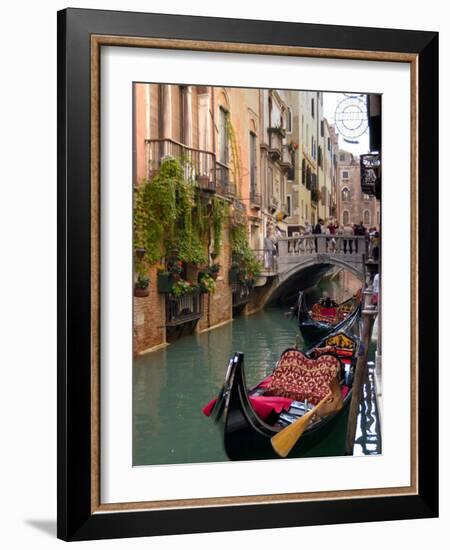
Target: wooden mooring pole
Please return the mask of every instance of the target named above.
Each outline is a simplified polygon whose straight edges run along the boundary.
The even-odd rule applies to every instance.
[[[368,309],[366,305],[362,312],[362,331],[361,338],[362,348],[361,353],[358,357],[355,369],[353,383],[353,390],[347,426],[346,445],[346,455],[352,455],[356,434],[357,417],[358,417],[360,403],[363,396],[363,388],[367,375],[367,365],[369,348],[374,321],[377,314],[377,309]]]

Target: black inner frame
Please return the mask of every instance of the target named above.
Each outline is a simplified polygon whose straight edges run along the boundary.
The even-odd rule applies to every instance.
[[[236,530],[434,517],[438,514],[438,164],[438,33],[432,32],[231,19],[78,9],[58,11],[58,448],[58,538],[76,540]],[[419,354],[418,469],[419,495],[213,507],[91,514],[91,375],[90,210],[90,34],[181,39],[406,53],[419,54],[418,79],[419,88],[418,109],[419,149],[418,161],[419,271],[418,307]]]

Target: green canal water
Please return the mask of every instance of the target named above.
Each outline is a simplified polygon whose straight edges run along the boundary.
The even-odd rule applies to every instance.
[[[135,466],[144,465],[214,462],[228,460],[223,450],[220,435],[210,418],[203,415],[202,407],[217,395],[223,383],[229,359],[236,350],[245,353],[245,369],[248,387],[254,385],[271,372],[282,351],[295,343],[297,337],[301,340],[295,320],[285,317],[286,308],[269,308],[249,316],[238,316],[232,322],[202,334],[194,334],[182,338],[163,349],[135,358],[133,372],[133,462]],[[366,402],[370,405],[359,424],[359,447],[369,454],[380,452],[377,415],[374,409],[373,390],[369,385],[366,389]],[[345,422],[343,422],[334,437],[345,438]],[[366,441],[366,432],[370,440]]]

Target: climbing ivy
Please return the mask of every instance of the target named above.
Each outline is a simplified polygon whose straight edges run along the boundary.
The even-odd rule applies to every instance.
[[[214,253],[219,255],[221,249],[223,234],[223,226],[227,213],[227,206],[225,202],[217,197],[213,197],[212,201],[211,214],[213,234],[214,244]]]
[[[240,226],[236,225],[231,228],[230,237],[233,263],[237,268],[243,272],[246,278],[254,278],[260,275],[261,269],[261,264],[250,247],[248,240],[247,228],[244,226]]]
[[[188,263],[202,264],[207,262],[205,246],[203,242],[203,238],[210,224],[205,206],[202,202],[199,190],[195,186],[193,181],[185,176],[187,172],[192,174],[192,170],[186,170],[182,160],[167,156],[162,162],[160,168],[151,181],[145,180],[135,188],[134,205],[134,243],[135,249],[145,249],[143,261],[147,266],[154,264],[164,257],[172,257]]]
[[[237,192],[239,192],[241,187],[240,183],[241,179],[241,170],[240,151],[240,147],[237,139],[235,130],[233,125],[231,121],[231,117],[227,115],[226,120],[227,128],[227,132],[229,137],[230,145],[232,156],[232,166],[233,178],[235,185],[236,183]]]

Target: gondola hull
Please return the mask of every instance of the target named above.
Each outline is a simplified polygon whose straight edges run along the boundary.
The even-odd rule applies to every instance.
[[[263,387],[264,380],[250,390],[247,388],[244,369],[244,354],[238,351],[230,360],[224,383],[210,413],[222,435],[224,449],[230,460],[274,459],[279,457],[272,447],[270,439],[281,430],[279,414],[274,410],[263,420],[256,412],[250,401]],[[352,394],[350,376],[341,389],[343,393],[343,408],[310,425],[303,433],[289,454],[288,458],[307,457],[341,456],[345,454],[345,441],[348,412]],[[345,339],[354,343],[352,358],[349,366],[350,372],[356,364],[359,344],[359,315],[348,319],[345,332],[335,330],[317,345],[325,347],[330,340],[337,339],[340,346],[346,345]],[[313,358],[317,344],[304,353]]]
[[[349,314],[347,318],[336,324],[316,321],[311,318],[307,312],[304,296],[303,292],[302,294],[298,308],[298,323],[300,332],[304,340],[309,344],[316,342],[324,338],[332,332],[345,330],[346,326],[352,323],[354,318],[360,315],[360,305],[357,305],[353,311]]]
[[[279,430],[262,421],[254,411],[248,399],[243,368],[243,357],[237,360],[229,381],[229,392],[225,395],[221,404],[217,402],[216,421],[219,429],[223,435],[223,442],[226,453],[230,460],[236,461],[245,460],[280,458],[273,449],[270,440]],[[344,406],[340,411],[325,419],[315,428],[308,429],[302,436],[289,454],[289,458],[294,458],[310,456],[336,456],[343,455],[345,450],[345,428],[351,395],[351,391],[344,400]]]

